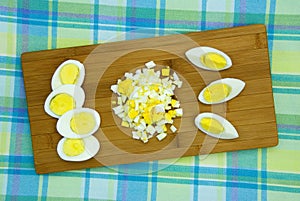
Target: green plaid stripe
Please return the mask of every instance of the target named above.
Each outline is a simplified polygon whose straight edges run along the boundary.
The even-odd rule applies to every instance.
[[[299,66],[297,61],[300,54],[300,23],[299,19],[300,1],[290,0],[215,0],[189,1],[175,0],[139,1],[105,0],[83,1],[79,0],[49,1],[39,1],[27,0],[13,1],[5,0],[0,2],[0,172],[0,200],[142,200],[249,200],[286,200],[293,201],[300,200],[300,147],[300,92],[299,88],[300,78]],[[131,39],[137,37],[152,37],[167,34],[171,32],[183,32],[215,29],[250,24],[263,23],[267,26],[275,105],[279,134],[279,145],[273,148],[259,149],[210,155],[204,160],[200,160],[198,156],[179,159],[175,164],[173,160],[154,161],[138,165],[118,166],[107,168],[97,168],[44,175],[36,175],[34,170],[27,110],[20,59],[21,52],[75,46]],[[140,167],[154,171],[149,174],[125,174],[121,171],[128,168],[135,169]],[[147,29],[148,34],[135,35],[131,32],[140,28]]]

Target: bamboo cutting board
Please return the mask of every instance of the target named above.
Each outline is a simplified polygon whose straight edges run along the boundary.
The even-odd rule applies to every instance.
[[[35,167],[38,174],[102,166],[107,166],[187,156],[274,146],[278,144],[278,139],[271,82],[266,31],[264,25],[252,25],[248,26],[217,30],[165,36],[161,37],[134,40],[95,45],[22,53],[22,62],[30,122]],[[120,127],[120,120],[116,118],[112,112],[112,104],[113,96],[109,86],[113,84],[127,72],[134,70],[151,60],[160,65],[169,65],[171,69],[177,72],[183,81],[183,87],[175,91],[177,97],[180,102],[184,112],[183,117],[175,121],[175,126],[179,128],[177,134],[170,134],[160,143],[155,137],[146,144],[131,138],[130,130]],[[101,147],[97,155],[93,158],[84,162],[67,162],[60,159],[56,152],[56,146],[61,137],[57,132],[55,127],[57,120],[47,115],[43,108],[44,102],[51,90],[50,83],[53,74],[59,64],[68,59],[75,59],[84,63],[86,70],[86,76],[83,86],[86,96],[85,107],[95,108],[100,114],[102,122],[99,131],[94,135],[100,141]],[[210,106],[200,103],[197,99],[199,92],[212,81],[227,77],[238,78],[245,82],[246,86],[240,95],[226,103]],[[186,50],[200,45],[214,47],[228,54],[232,58],[233,66],[229,69],[218,73],[202,70],[193,66],[184,56]],[[212,112],[222,115],[234,125],[239,134],[239,138],[231,140],[219,140],[208,136],[197,130],[194,124],[194,119],[200,112]]]

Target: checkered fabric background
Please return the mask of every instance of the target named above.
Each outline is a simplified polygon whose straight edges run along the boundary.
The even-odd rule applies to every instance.
[[[78,200],[118,200],[141,201],[148,200],[171,201],[199,200],[204,201],[227,200],[241,200],[300,201],[300,195],[300,38],[300,1],[296,0],[141,0],[91,0],[87,1],[73,0],[49,1],[25,0],[0,0],[0,201],[21,200],[53,200],[57,201]],[[148,174],[137,175],[121,173],[110,168],[96,168],[42,175],[37,175],[34,170],[29,123],[20,57],[23,52],[110,42],[130,39],[130,31],[141,28],[147,28],[153,37],[163,35],[170,31],[183,33],[191,31],[198,31],[253,24],[265,24],[267,28],[275,106],[279,133],[279,143],[278,147],[214,154],[201,161],[198,156],[182,158],[167,168]],[[168,164],[168,160],[144,163],[150,169],[155,170],[164,164]]]

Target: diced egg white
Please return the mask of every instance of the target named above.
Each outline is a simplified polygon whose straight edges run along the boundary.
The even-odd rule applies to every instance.
[[[152,125],[148,125],[146,129],[146,131],[152,135],[154,135],[156,131],[154,127]]]
[[[133,79],[133,74],[131,73],[125,73],[125,77],[131,79]]]
[[[115,114],[118,114],[123,112],[124,110],[122,106],[120,105],[121,106],[117,106],[113,108]]]
[[[181,108],[177,108],[179,109],[175,109],[176,115],[176,116],[180,116],[179,117],[183,115],[183,109]]]
[[[176,72],[174,72],[173,75],[174,80],[176,81],[180,80]]]
[[[138,141],[140,139],[141,135],[139,131],[132,131],[132,135],[133,139],[137,139]]]
[[[145,63],[145,66],[148,68],[152,68],[156,66],[156,64],[152,61],[148,61],[150,62]]]
[[[118,85],[113,85],[112,84],[111,89],[113,92],[118,94]]]
[[[168,135],[165,133],[161,133],[157,135],[156,138],[160,141],[161,141]]]
[[[148,141],[148,137],[146,133],[144,132],[143,131],[140,139],[145,143],[149,142]]]
[[[171,124],[170,129],[174,134],[177,130],[177,129],[174,125],[172,125]]]

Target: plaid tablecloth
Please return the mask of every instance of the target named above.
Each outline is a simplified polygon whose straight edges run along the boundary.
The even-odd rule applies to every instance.
[[[151,1],[127,0],[92,0],[88,1],[72,0],[52,1],[22,0],[0,0],[0,200],[54,200],[58,201],[75,200],[124,200],[135,201],[152,200],[169,201],[202,200],[206,201],[225,200],[241,200],[300,201],[300,48],[300,0],[164,0]],[[119,167],[109,168],[96,168],[42,175],[37,175],[34,170],[29,123],[20,57],[23,52],[92,44],[131,39],[130,31],[146,27],[151,36],[165,35],[168,31],[183,33],[191,31],[209,30],[258,23],[265,24],[267,28],[276,116],[279,134],[279,145],[275,147],[224,153],[212,154],[204,160],[200,160],[199,156],[182,158],[175,163],[159,171],[152,171],[148,174],[128,174],[116,171]],[[150,162],[143,164],[154,170],[164,164],[168,164],[168,160]]]

